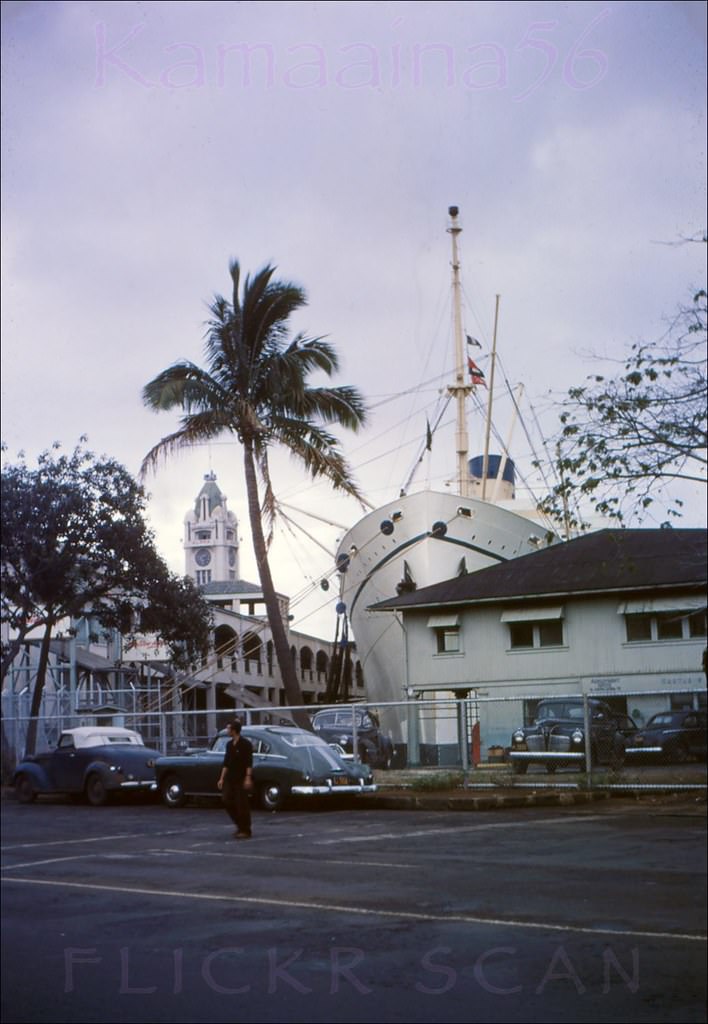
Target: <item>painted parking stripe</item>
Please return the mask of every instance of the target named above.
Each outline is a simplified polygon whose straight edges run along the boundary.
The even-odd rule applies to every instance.
[[[241,853],[235,853],[231,851],[214,851],[204,850],[201,846],[197,849],[156,848],[145,851],[150,854],[157,854],[184,855],[206,857],[226,857],[230,859],[247,859],[282,863],[284,859],[289,863],[300,862],[312,865],[312,857],[298,857],[288,854],[284,857],[280,855]],[[349,868],[362,867],[375,867],[399,869],[404,868],[411,870],[421,865],[408,864],[403,862],[369,861],[333,858],[318,858],[318,864],[339,865],[344,865]]]
[[[405,832],[401,831],[366,835],[357,834],[352,836],[320,840],[313,840],[313,845],[332,845],[345,842],[350,843],[368,842],[404,838],[420,838],[428,836],[448,835],[491,830],[500,830],[518,828],[527,829],[531,826],[544,825],[559,825],[571,823],[596,821],[606,819],[606,815],[581,815],[559,818],[534,819],[531,823],[526,820],[521,820],[502,822],[490,822],[464,826],[421,828]]]
[[[512,927],[521,929],[644,939],[657,939],[706,943],[706,935],[699,933],[683,933],[604,927],[597,927],[536,921],[532,922],[507,918],[493,918],[464,914],[441,914],[358,907],[326,903],[259,897],[235,896],[230,893],[198,893],[175,890],[171,891],[138,887],[27,878],[8,878],[2,880],[7,884],[20,884],[119,894],[129,894],[145,897],[163,897],[274,908],[335,913],[364,917],[375,917],[416,922],[434,922],[440,924],[461,924],[497,927]]]
[[[22,868],[26,868],[70,861],[85,860],[91,860],[95,863],[96,859],[96,855],[87,853],[85,854],[78,854],[71,856],[60,857],[14,864],[3,866],[2,871],[15,870]]]

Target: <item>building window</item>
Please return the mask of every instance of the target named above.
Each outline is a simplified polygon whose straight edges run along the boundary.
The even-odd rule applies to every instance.
[[[563,617],[564,611],[563,606],[549,606],[545,607],[527,608],[522,607],[502,611],[501,622],[509,625],[509,650],[517,650],[560,647],[564,645]]]
[[[630,614],[625,616],[627,641],[634,642],[651,640],[651,616],[643,614]]]
[[[541,621],[538,625],[539,642],[538,647],[554,647],[563,645],[563,625],[562,620]]]
[[[204,585],[211,582],[211,577],[212,575],[211,570],[197,570],[196,575],[196,581],[197,585]]]
[[[521,623],[510,623],[509,627],[510,633],[510,645],[512,649],[525,648],[531,648],[534,646],[533,639],[533,623],[519,622]]]
[[[207,530],[200,530],[196,532],[196,539],[201,541],[206,540],[211,540],[211,532]]]
[[[562,620],[541,621],[535,622],[514,622],[509,624],[510,648],[514,650],[555,647],[563,646],[564,641]]]
[[[460,651],[460,642],[459,627],[448,627],[444,628],[439,628],[435,629],[437,653],[443,654],[452,653],[456,653]]]
[[[657,614],[657,638],[660,640],[665,640],[682,639],[683,632],[682,627],[682,618],[680,613],[669,613]]]
[[[456,654],[461,652],[461,639],[459,621],[459,616],[454,614],[450,615],[439,614],[430,616],[427,625],[433,631],[435,639],[435,654]]]
[[[648,613],[624,613],[627,642],[679,641],[695,638],[704,638],[706,634],[706,611],[694,612],[677,610]]]
[[[690,614],[688,617],[689,637],[706,637],[707,633],[707,616],[705,611]]]

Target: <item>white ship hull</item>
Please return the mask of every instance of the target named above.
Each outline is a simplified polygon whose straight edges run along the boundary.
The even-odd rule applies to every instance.
[[[368,700],[379,702],[406,700],[403,630],[394,613],[371,611],[370,606],[396,596],[398,584],[409,574],[418,589],[453,578],[461,572],[463,558],[465,571],[472,572],[531,552],[544,542],[546,532],[539,523],[491,503],[444,492],[424,491],[402,497],[366,515],[343,537],[337,552],[338,564],[347,555],[349,560],[346,571],[342,573],[342,596],[352,627],[365,680]],[[388,535],[380,529],[385,520],[393,524],[393,531]],[[446,532],[442,535],[436,524],[445,524]]]

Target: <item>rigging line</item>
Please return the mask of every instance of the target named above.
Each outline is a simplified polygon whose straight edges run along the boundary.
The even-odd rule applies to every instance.
[[[350,527],[323,517],[315,513],[309,511],[305,509],[301,509],[282,501],[278,501],[279,508],[287,508],[291,510],[317,520],[336,529],[347,531]]]
[[[430,446],[427,437],[423,443],[416,459],[408,475],[405,479],[402,489],[402,493],[406,493],[415,475],[417,469],[424,457],[427,450],[431,450],[433,438],[442,418],[445,413],[452,398],[452,394],[448,394],[445,399],[444,403],[435,421],[432,425],[428,424],[430,432]]]
[[[293,527],[299,530],[326,553],[333,560],[335,556],[333,551],[327,547],[287,514],[283,511],[281,506],[280,511],[280,517],[292,532]],[[325,519],[320,521],[326,522]],[[301,566],[297,566],[302,570]],[[341,528],[346,530],[346,527]]]
[[[416,443],[418,438],[397,443],[395,447],[373,456],[368,459],[353,466],[353,470],[356,474],[363,468],[402,450]],[[388,426],[380,433],[371,438],[358,447],[351,450],[349,458],[365,447],[372,444],[389,435],[407,422],[410,417],[406,417]],[[325,485],[325,480],[313,483],[307,479],[284,492],[286,497],[291,498],[301,494],[305,488],[309,494],[314,487]],[[434,402],[425,405],[421,411],[428,409]]]
[[[446,379],[447,373],[441,373],[407,389],[387,395],[378,402],[369,405],[369,410],[374,409],[401,398],[407,397],[408,395],[420,392],[424,388],[437,384]]]

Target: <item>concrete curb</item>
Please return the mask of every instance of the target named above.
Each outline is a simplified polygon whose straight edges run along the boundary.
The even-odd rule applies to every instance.
[[[357,797],[356,806],[372,809],[398,810],[463,811],[467,812],[530,807],[561,807],[587,804],[614,799],[657,802],[688,800],[696,804],[706,804],[706,792],[673,792],[669,789],[661,792],[651,792],[635,790],[611,791],[562,791],[471,794],[467,792],[425,793],[388,793],[384,791],[374,795]]]

